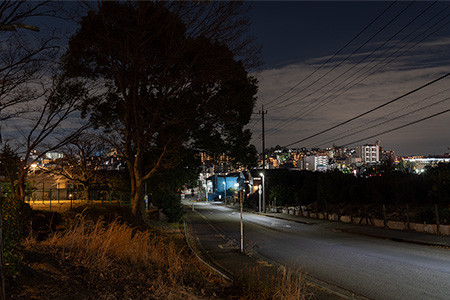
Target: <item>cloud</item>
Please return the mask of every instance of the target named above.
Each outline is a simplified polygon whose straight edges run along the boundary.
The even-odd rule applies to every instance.
[[[266,146],[285,145],[308,137],[343,122],[416,89],[449,72],[450,38],[445,37],[423,43],[375,72],[376,68],[368,70],[383,58],[371,63],[357,64],[358,59],[347,60],[336,68],[336,62],[328,64],[317,70],[327,57],[312,58],[305,62],[293,64],[280,68],[263,70],[255,76],[259,79],[258,111],[263,103],[268,112],[265,116]],[[449,88],[450,76],[431,85],[402,98],[389,105],[337,128],[294,145],[291,147],[311,147],[325,141],[334,139],[344,132],[355,132],[364,128],[360,133],[335,141],[336,145],[348,143],[392,129],[443,111],[450,108],[450,101],[443,100],[450,94],[442,92]],[[376,139],[380,139],[384,148],[395,150],[398,155],[419,154],[441,154],[447,151],[450,141],[443,129],[450,127],[450,118],[445,114],[417,124],[358,143],[374,143]],[[258,137],[261,133],[261,126],[252,121],[255,146],[261,148]],[[396,117],[396,119],[378,126],[374,125]],[[261,115],[254,115],[257,120]],[[331,143],[322,147],[333,146]]]

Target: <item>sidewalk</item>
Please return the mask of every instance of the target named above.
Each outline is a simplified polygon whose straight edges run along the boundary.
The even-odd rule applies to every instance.
[[[248,211],[246,212],[264,215],[270,217],[282,219],[300,223],[320,226],[332,230],[345,232],[369,236],[382,239],[387,239],[395,241],[424,245],[437,246],[450,247],[450,236],[445,236],[436,234],[422,233],[413,231],[389,229],[365,225],[317,219],[279,213],[270,212],[266,213],[261,213]]]

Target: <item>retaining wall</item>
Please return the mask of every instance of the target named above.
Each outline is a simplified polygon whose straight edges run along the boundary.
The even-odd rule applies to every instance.
[[[378,227],[383,227],[391,229],[400,230],[409,230],[418,232],[422,232],[436,234],[450,235],[450,225],[442,225],[421,223],[417,223],[398,221],[373,219],[369,219],[358,217],[353,217],[345,215],[341,215],[324,213],[315,213],[307,211],[302,211],[296,208],[289,207],[287,208],[275,208],[271,207],[269,211],[275,212],[279,212],[284,214],[301,216],[309,218],[322,219],[326,219],[332,221],[337,221],[347,223],[351,223],[360,224]]]

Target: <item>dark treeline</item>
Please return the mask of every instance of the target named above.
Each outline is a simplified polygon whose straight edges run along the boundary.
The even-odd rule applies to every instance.
[[[450,199],[450,164],[439,164],[438,166],[427,168],[423,174],[416,174],[407,170],[397,170],[393,168],[386,168],[380,167],[372,168],[357,176],[350,174],[345,174],[339,171],[324,172],[277,170],[268,174],[267,190],[269,204],[273,205],[275,200],[277,205],[308,205],[316,202],[320,205],[349,204],[359,205],[364,204],[379,204],[396,205],[412,203],[447,203]]]

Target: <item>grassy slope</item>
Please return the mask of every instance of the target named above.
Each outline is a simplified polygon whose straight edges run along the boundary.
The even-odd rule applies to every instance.
[[[7,293],[9,299],[237,299],[278,299],[283,294],[283,299],[304,299],[302,292],[303,282],[292,277],[292,274],[280,274],[281,282],[274,288],[248,276],[243,276],[231,284],[225,282],[222,278],[205,267],[189,252],[179,228],[163,223],[154,223],[153,228],[141,228],[132,225],[128,210],[118,207],[88,207],[66,212],[60,216],[42,212],[35,215],[35,230],[33,235],[22,244],[23,265],[18,276],[9,282]]]

